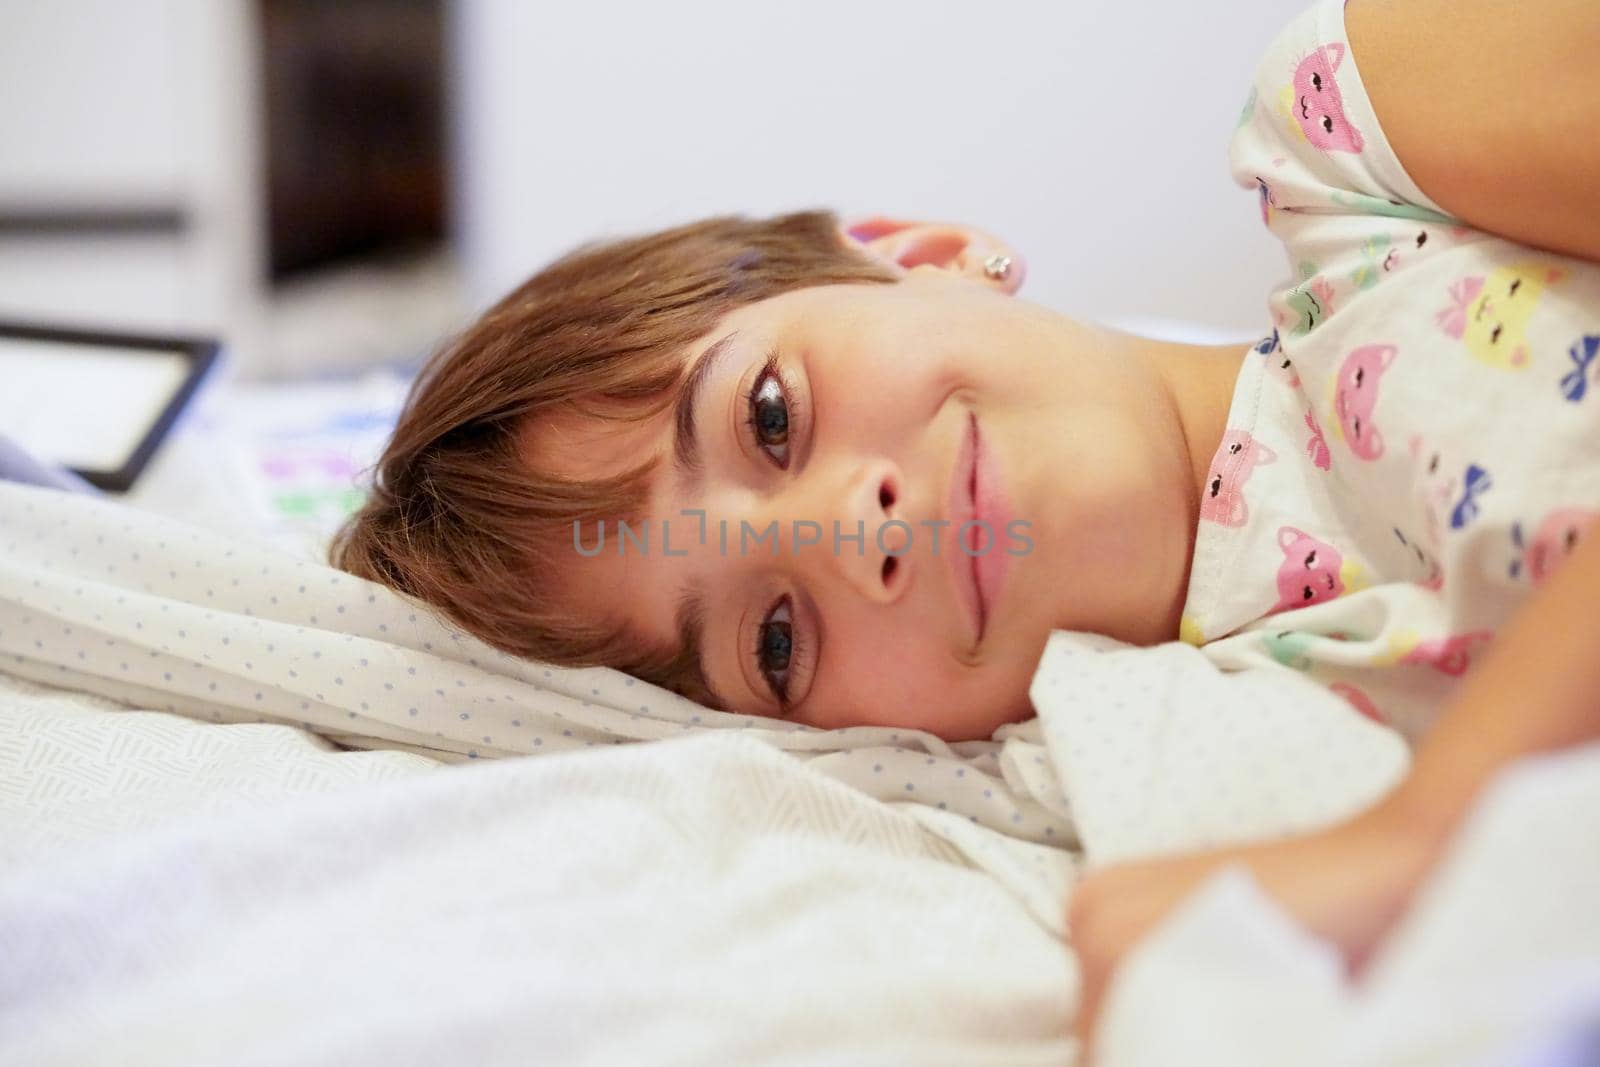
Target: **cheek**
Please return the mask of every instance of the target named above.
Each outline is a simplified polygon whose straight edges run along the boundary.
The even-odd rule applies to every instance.
[[[900,640],[888,640],[880,628],[830,636],[824,667],[826,690],[818,690],[818,716],[843,724],[917,725],[919,714],[961,688],[965,669],[938,642],[926,636],[901,635]]]
[[[812,375],[812,394],[815,413],[824,432],[841,434],[836,442],[856,448],[871,447],[893,448],[909,434],[921,431],[933,419],[942,396],[926,367],[911,365],[895,368],[890,361],[867,356],[856,366],[821,369]]]
[[[1109,408],[1101,411],[1079,411],[1064,419],[1056,432],[1016,437],[1033,447],[1017,449],[1018,463],[1028,465],[1031,504],[1065,532],[1066,540],[1091,556],[1083,562],[1124,558],[1139,545],[1134,533],[1157,525],[1163,508],[1182,487],[1176,466],[1164,460],[1163,448],[1134,417],[1126,417]]]
[[[822,728],[870,726],[924,730],[951,740],[986,739],[998,726],[1032,716],[1026,692],[1041,650],[973,667],[960,663],[939,640],[902,634],[897,641],[886,639],[881,625],[871,630],[830,637],[825,680],[805,718],[808,724]]]
[[[961,380],[961,364],[950,343],[937,337],[923,338],[894,328],[863,328],[859,334],[843,333],[831,339],[822,339],[807,353],[805,367],[818,417],[829,426],[848,426],[852,433],[870,437],[896,429],[924,427],[935,415],[941,403]]]

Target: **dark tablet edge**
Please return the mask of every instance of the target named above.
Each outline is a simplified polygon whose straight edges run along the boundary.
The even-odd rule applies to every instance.
[[[68,468],[92,485],[107,491],[121,493],[129,490],[217,361],[221,350],[220,341],[196,336],[172,336],[64,327],[40,323],[0,320],[0,337],[82,344],[166,353],[180,352],[190,360],[188,373],[122,467],[114,471]]]

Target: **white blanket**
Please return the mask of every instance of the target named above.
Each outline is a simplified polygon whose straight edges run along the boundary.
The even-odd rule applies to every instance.
[[[1224,674],[1192,648],[1131,649],[1079,634],[1053,637],[1031,691],[1041,718],[982,743],[948,745],[922,733],[869,729],[823,732],[713,712],[610,671],[566,671],[504,658],[380,587],[262,548],[89,499],[0,484],[0,672],[0,775],[0,1062],[737,1062],[1068,1063],[1076,979],[1061,928],[1080,843],[1095,862],[1310,828],[1365,806],[1405,769],[1402,744],[1288,670]],[[1158,970],[1107,1017],[1161,1022],[1210,984],[1202,973]],[[1271,928],[1272,907],[1254,899],[1243,913]],[[1555,862],[1547,883],[1561,886],[1572,871]],[[1134,1047],[1119,1062],[1157,1063]],[[325,738],[375,751],[341,752]]]
[[[211,723],[290,723],[344,745],[414,752],[445,761],[559,753],[709,732],[741,733],[807,761],[815,769],[916,817],[927,829],[1000,878],[1046,928],[1061,932],[1067,887],[1073,875],[1072,830],[1064,796],[1034,724],[1007,730],[998,740],[950,745],[927,733],[874,728],[822,731],[780,721],[719,713],[609,669],[566,670],[508,657],[434,617],[425,606],[377,585],[273,548],[89,497],[0,482],[0,669],[23,678],[100,695],[132,707],[165,711]]]
[[[745,736],[726,734],[412,773],[396,780],[334,789],[315,765],[303,771],[318,792],[263,804],[212,797],[196,815],[61,847],[13,850],[0,874],[0,1061],[9,1064],[444,1064],[793,1063],[1062,1064],[1071,1052],[1064,1033],[1075,980],[1067,951],[996,880],[970,868],[910,817]],[[277,759],[289,765],[373,758],[285,743]],[[117,732],[103,711],[96,727],[80,722],[78,736]],[[193,726],[194,730],[298,732],[284,727]],[[6,709],[40,697],[14,690],[0,697]]]

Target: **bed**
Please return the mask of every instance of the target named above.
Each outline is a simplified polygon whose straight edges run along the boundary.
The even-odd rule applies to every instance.
[[[1189,646],[1134,649],[1085,634],[1055,634],[1031,689],[1040,717],[970,744],[877,727],[827,732],[713,711],[613,671],[560,669],[503,656],[393,592],[327,568],[315,558],[316,520],[248,530],[224,505],[205,515],[0,482],[0,1063],[782,1063],[1073,1064],[1076,984],[1065,906],[1082,865],[1311,829],[1366,807],[1406,771],[1401,739],[1288,670],[1225,672]],[[1101,1064],[1430,1064],[1600,1061],[1600,745],[1522,764],[1499,781],[1360,988],[1346,984],[1328,950],[1294,928],[1238,871],[1214,877],[1128,960],[1104,1013]]]

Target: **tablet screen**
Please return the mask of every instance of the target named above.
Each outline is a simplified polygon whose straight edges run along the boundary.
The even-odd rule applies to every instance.
[[[184,351],[83,344],[0,336],[0,424],[6,434],[35,456],[78,470],[113,471],[123,468],[191,374],[194,359]]]

